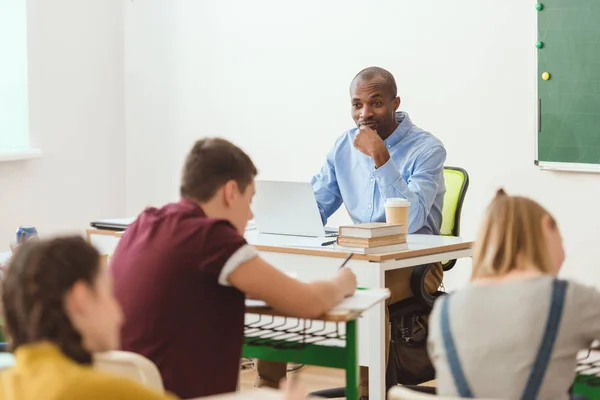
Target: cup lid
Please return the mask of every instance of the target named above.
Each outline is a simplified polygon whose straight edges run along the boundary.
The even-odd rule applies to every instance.
[[[410,206],[410,202],[406,199],[402,198],[390,198],[386,199],[386,205],[395,206]]]

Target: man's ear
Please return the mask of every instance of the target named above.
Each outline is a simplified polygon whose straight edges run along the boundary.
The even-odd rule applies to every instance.
[[[235,198],[238,193],[238,188],[237,183],[233,180],[229,180],[231,181],[226,182],[224,186],[223,187],[223,194],[225,205],[229,207],[233,202]]]
[[[397,111],[401,103],[401,100],[399,96],[397,96],[393,101],[393,105],[394,111]]]

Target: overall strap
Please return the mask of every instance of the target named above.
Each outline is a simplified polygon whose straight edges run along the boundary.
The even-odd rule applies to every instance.
[[[449,322],[449,305],[451,296],[447,295],[442,304],[441,315],[441,326],[444,346],[451,373],[459,396],[465,398],[474,398],[465,376],[458,356]]]
[[[556,279],[554,279],[552,286],[551,303],[542,340],[533,366],[530,372],[526,386],[521,399],[525,400],[537,398],[552,352],[559,328],[564,306],[564,302],[567,286],[567,282]]]

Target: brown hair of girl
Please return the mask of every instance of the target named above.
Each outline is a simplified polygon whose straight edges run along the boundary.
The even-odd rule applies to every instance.
[[[92,356],[83,346],[82,336],[73,325],[64,307],[64,297],[76,283],[82,281],[93,288],[100,269],[100,253],[80,236],[67,236],[44,240],[30,240],[19,246],[11,260],[3,283],[2,298],[6,332],[10,339],[10,350],[16,350],[21,346],[40,341],[48,341],[58,346],[65,355],[80,364],[91,364]]]

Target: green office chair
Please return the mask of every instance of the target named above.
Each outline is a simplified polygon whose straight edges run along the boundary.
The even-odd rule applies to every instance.
[[[440,231],[440,235],[447,236],[459,236],[460,228],[460,219],[463,204],[469,184],[469,176],[465,169],[457,167],[444,167],[444,178],[446,189],[444,199],[442,213],[442,225]],[[457,260],[451,260],[443,263],[443,268],[446,272],[455,266]]]
[[[440,235],[447,236],[459,236],[460,230],[460,218],[463,204],[469,184],[469,177],[467,172],[463,168],[446,166],[444,169],[444,178],[446,189],[442,211],[442,225],[440,231]],[[425,278],[431,265],[427,264],[416,267],[411,276],[410,286],[414,296],[422,301],[426,306],[432,306],[437,296],[429,294],[425,289]],[[443,271],[448,271],[453,268],[457,259],[442,262]]]

